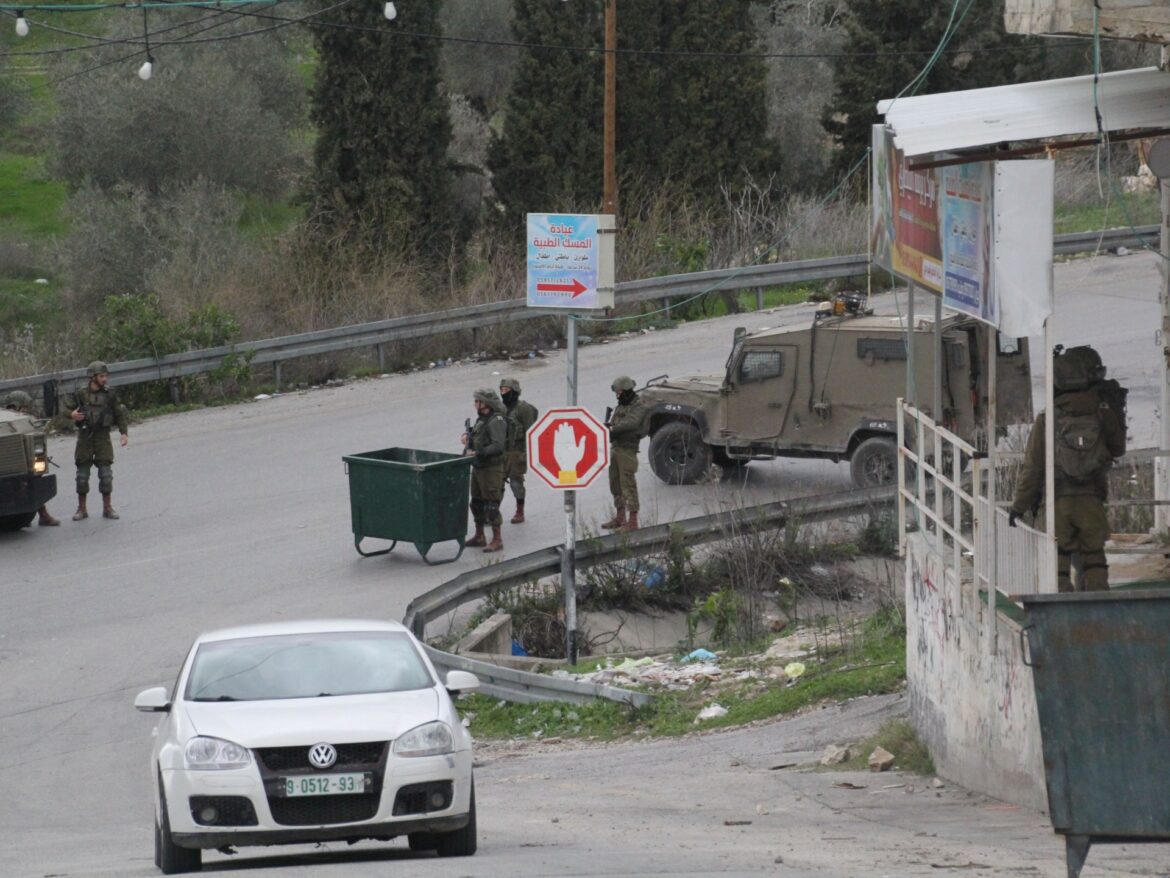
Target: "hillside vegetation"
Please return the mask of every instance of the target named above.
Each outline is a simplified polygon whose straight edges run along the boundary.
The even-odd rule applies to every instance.
[[[389,22],[380,3],[286,0],[273,5],[85,11],[26,8],[30,34],[0,33],[0,375],[19,375],[77,366],[93,356],[121,359],[514,297],[524,285],[523,215],[530,211],[597,212],[601,201],[602,3],[531,0],[452,0],[427,4],[400,3]],[[1091,71],[1092,45],[1068,41],[1059,48],[1002,34],[997,2],[954,27],[933,3],[884,0],[730,0],[726,3],[623,0],[620,13],[618,70],[619,279],[863,251],[866,239],[864,147],[852,132],[871,123],[873,102],[896,93],[919,72],[922,92]],[[1130,149],[1061,156],[1058,230],[1151,222],[1158,212],[1154,197],[1122,195],[1120,179],[1137,168]],[[749,300],[725,295],[672,308],[675,320],[739,308]],[[1132,67],[1143,60],[1141,47],[1106,45],[1106,67]],[[341,367],[330,359],[310,366],[321,377]],[[391,355],[409,361],[421,349],[406,345]],[[911,33],[921,55],[902,52]],[[136,75],[149,56],[153,75]]]

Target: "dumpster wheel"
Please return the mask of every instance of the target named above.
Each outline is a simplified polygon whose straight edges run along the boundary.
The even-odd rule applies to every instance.
[[[356,536],[354,542],[356,551],[363,557],[372,557],[387,554],[393,551],[397,544],[397,540],[393,541],[388,548],[371,552],[366,552],[361,549],[361,543],[364,537]]]

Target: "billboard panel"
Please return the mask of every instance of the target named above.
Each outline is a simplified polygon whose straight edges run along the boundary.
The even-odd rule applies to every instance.
[[[946,306],[993,324],[997,321],[996,305],[991,272],[994,174],[992,163],[973,163],[922,170],[911,170],[901,151],[895,148],[888,128],[877,124],[873,129],[873,162],[871,242],[874,262],[907,281],[942,295]]]

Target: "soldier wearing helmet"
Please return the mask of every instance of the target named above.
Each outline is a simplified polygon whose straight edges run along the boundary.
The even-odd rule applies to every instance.
[[[35,416],[32,397],[26,392],[21,390],[15,390],[8,394],[4,404],[7,410],[31,416]],[[47,504],[42,504],[37,511],[39,526],[60,526],[60,521],[51,515],[47,509]]]
[[[1087,345],[1064,350],[1058,346],[1052,362],[1054,389],[1054,477],[1055,493],[1054,532],[1057,545],[1058,588],[1062,592],[1073,592],[1072,557],[1079,554],[1081,569],[1075,591],[1108,590],[1108,570],[1104,548],[1110,533],[1104,504],[1107,498],[1107,475],[1114,459],[1125,454],[1125,391],[1114,381],[1105,381],[1105,368],[1098,353]],[[1046,462],[1045,413],[1037,417],[1026,446],[1024,462],[1008,522],[1014,527],[1019,516],[1042,509]],[[1046,527],[1042,510],[1036,517],[1036,528]]]
[[[645,410],[635,391],[635,382],[629,376],[619,376],[610,387],[616,393],[617,404],[607,422],[610,430],[611,457],[609,471],[610,488],[615,508],[615,516],[601,525],[604,529],[617,530],[634,530],[638,528],[639,498],[636,477],[640,441],[645,434]]]
[[[508,430],[504,459],[504,477],[516,501],[516,510],[510,522],[514,524],[524,523],[525,501],[526,493],[524,481],[527,470],[527,432],[538,419],[538,410],[529,403],[520,399],[521,386],[517,379],[509,377],[500,381],[500,395],[505,407]]]
[[[502,520],[500,505],[504,495],[504,453],[506,448],[507,432],[504,403],[493,389],[487,388],[474,391],[473,398],[478,417],[464,437],[465,453],[476,457],[471,466],[470,507],[475,524],[475,534],[465,542],[465,546],[481,546],[485,552],[499,552],[502,548]],[[486,540],[484,528],[488,523],[492,528],[492,538],[490,542]]]
[[[72,520],[79,521],[88,517],[87,496],[89,492],[91,471],[95,465],[98,471],[98,483],[103,502],[103,517],[118,520],[119,516],[112,506],[112,496],[114,451],[110,436],[110,429],[116,427],[120,434],[120,446],[125,447],[128,443],[128,421],[125,407],[120,404],[115,390],[108,387],[108,368],[103,361],[93,361],[87,368],[87,384],[75,393],[65,395],[64,406],[78,431],[75,450],[76,482],[78,505]]]

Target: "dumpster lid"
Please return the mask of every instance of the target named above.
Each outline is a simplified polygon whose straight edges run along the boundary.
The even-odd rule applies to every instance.
[[[1069,603],[1083,603],[1115,601],[1170,600],[1170,589],[1162,588],[1148,588],[1144,589],[1129,589],[1087,592],[1029,594],[1017,596],[1018,600],[1026,606],[1030,604]]]

